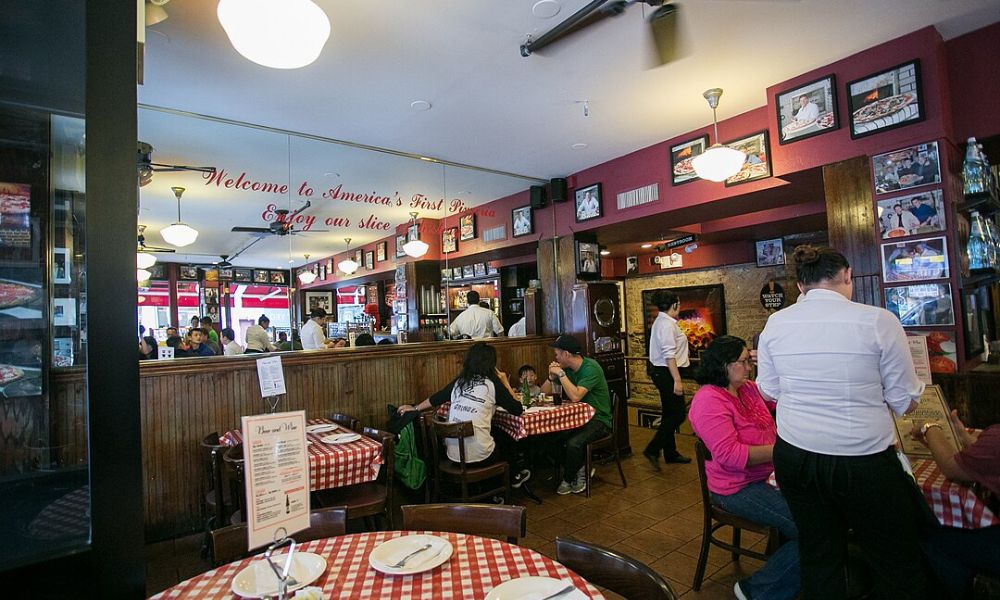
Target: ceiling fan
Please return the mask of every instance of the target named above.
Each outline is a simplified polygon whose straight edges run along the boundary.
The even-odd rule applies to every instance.
[[[172,248],[167,248],[154,246],[150,246],[145,243],[145,238],[144,233],[147,227],[146,225],[142,225],[138,225],[137,246],[137,252],[144,252],[167,253],[174,253],[177,251]]]
[[[293,222],[296,217],[311,206],[311,201],[306,201],[306,203],[294,212],[291,212],[287,209],[275,209],[276,216],[274,220],[269,223],[267,227],[234,227],[230,230],[235,233],[251,233],[261,235],[275,235],[279,236],[292,235],[297,235],[305,233],[315,233],[328,232],[328,230],[315,230],[301,231],[295,230]]]
[[[146,142],[138,141],[137,160],[139,186],[142,187],[150,183],[154,172],[168,172],[191,171],[206,173],[216,173],[216,167],[204,166],[201,167],[155,163],[152,160],[153,147]]]

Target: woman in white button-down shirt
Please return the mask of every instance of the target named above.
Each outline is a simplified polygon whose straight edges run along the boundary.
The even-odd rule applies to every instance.
[[[845,257],[834,249],[799,246],[794,255],[799,288],[806,298],[772,315],[760,337],[757,383],[762,394],[777,401],[778,438],[773,452],[777,480],[799,530],[803,598],[815,600],[846,598],[845,564],[848,529],[872,568],[878,598],[925,598],[927,583],[922,570],[918,539],[917,496],[894,451],[894,427],[890,410],[899,416],[915,407],[924,388],[914,372],[905,335],[897,317],[883,308],[852,302],[852,271]]]

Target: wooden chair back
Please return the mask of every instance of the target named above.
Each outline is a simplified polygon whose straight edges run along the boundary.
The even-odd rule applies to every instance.
[[[637,560],[613,550],[574,539],[557,537],[556,542],[556,560],[592,583],[610,590],[631,600],[676,600],[677,597],[666,580],[651,568]]]
[[[203,497],[207,498],[210,493],[214,506],[214,514],[210,515],[210,520],[214,522],[214,527],[222,527],[225,523],[225,506],[223,472],[223,454],[229,447],[220,443],[220,437],[218,432],[212,432],[202,440],[201,447],[204,459],[206,489]]]
[[[329,419],[336,424],[347,428],[358,433],[360,430],[360,420],[350,415],[339,413],[334,413],[329,416]]]
[[[248,548],[246,524],[237,524],[210,531],[210,548],[212,564],[216,567],[263,552],[265,548],[259,548],[252,552]],[[346,531],[347,511],[345,507],[330,507],[314,510],[310,514],[310,527],[291,536],[297,543],[303,543],[315,540],[344,535]]]
[[[429,504],[402,506],[403,530],[416,530],[443,531],[476,535],[505,536],[509,543],[515,544],[526,535],[526,508],[521,506],[484,504]]]
[[[228,448],[223,455],[223,462],[227,466],[229,477],[231,496],[233,505],[238,508],[239,514],[239,521],[243,522],[246,520],[245,493],[245,477],[243,448],[243,444],[240,443]]]
[[[347,508],[341,506],[316,509],[310,513],[310,527],[291,536],[298,544],[319,539],[341,536],[346,534]]]
[[[466,471],[466,455],[464,442],[464,438],[471,437],[474,435],[474,428],[471,421],[448,422],[434,418],[432,423],[434,458],[435,464],[439,464],[442,459],[439,455],[443,443],[449,439],[455,439],[459,441],[458,445],[461,469],[463,473]],[[443,460],[450,460],[447,456],[443,456]]]

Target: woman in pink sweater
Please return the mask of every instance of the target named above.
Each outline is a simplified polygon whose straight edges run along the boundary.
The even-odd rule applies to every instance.
[[[713,459],[705,463],[707,484],[715,504],[728,512],[755,522],[776,527],[786,541],[753,576],[735,583],[734,592],[740,600],[782,600],[795,598],[800,588],[798,533],[786,502],[779,491],[766,483],[773,469],[772,453],[776,435],[775,422],[755,383],[748,379],[751,367],[749,350],[742,339],[732,336],[720,336],[701,354],[696,379],[702,386],[694,396],[688,417],[695,432],[711,453]]]

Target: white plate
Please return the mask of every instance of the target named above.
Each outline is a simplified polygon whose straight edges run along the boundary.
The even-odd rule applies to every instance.
[[[306,432],[309,433],[316,434],[328,432],[332,431],[336,431],[339,427],[335,424],[314,424],[306,427]]]
[[[362,435],[355,433],[341,433],[324,437],[320,439],[323,443],[330,444],[344,444],[356,441],[360,439]]]
[[[392,539],[377,546],[369,556],[369,564],[376,570],[389,575],[406,575],[420,573],[433,569],[449,560],[453,551],[452,544],[445,539],[438,536],[426,535],[409,535]],[[394,564],[411,552],[415,551],[427,544],[434,544],[431,548],[411,558],[403,568],[391,568],[389,564]]]
[[[567,585],[572,585],[572,581],[547,577],[529,576],[506,581],[490,591],[485,600],[523,600],[540,599],[557,592]],[[589,597],[577,588],[558,597],[558,600],[585,600]]]
[[[232,580],[231,589],[233,593],[246,598],[260,598],[277,595],[277,578],[264,559],[254,561],[248,566],[241,570]],[[321,556],[313,553],[303,552],[295,552],[289,574],[297,580],[297,585],[288,587],[288,591],[293,591],[305,587],[320,577],[326,570],[327,565],[325,559]],[[272,585],[258,592],[257,584],[258,564],[266,569],[266,573],[270,576],[267,581]],[[276,564],[282,565],[284,561],[284,554],[274,557]]]

